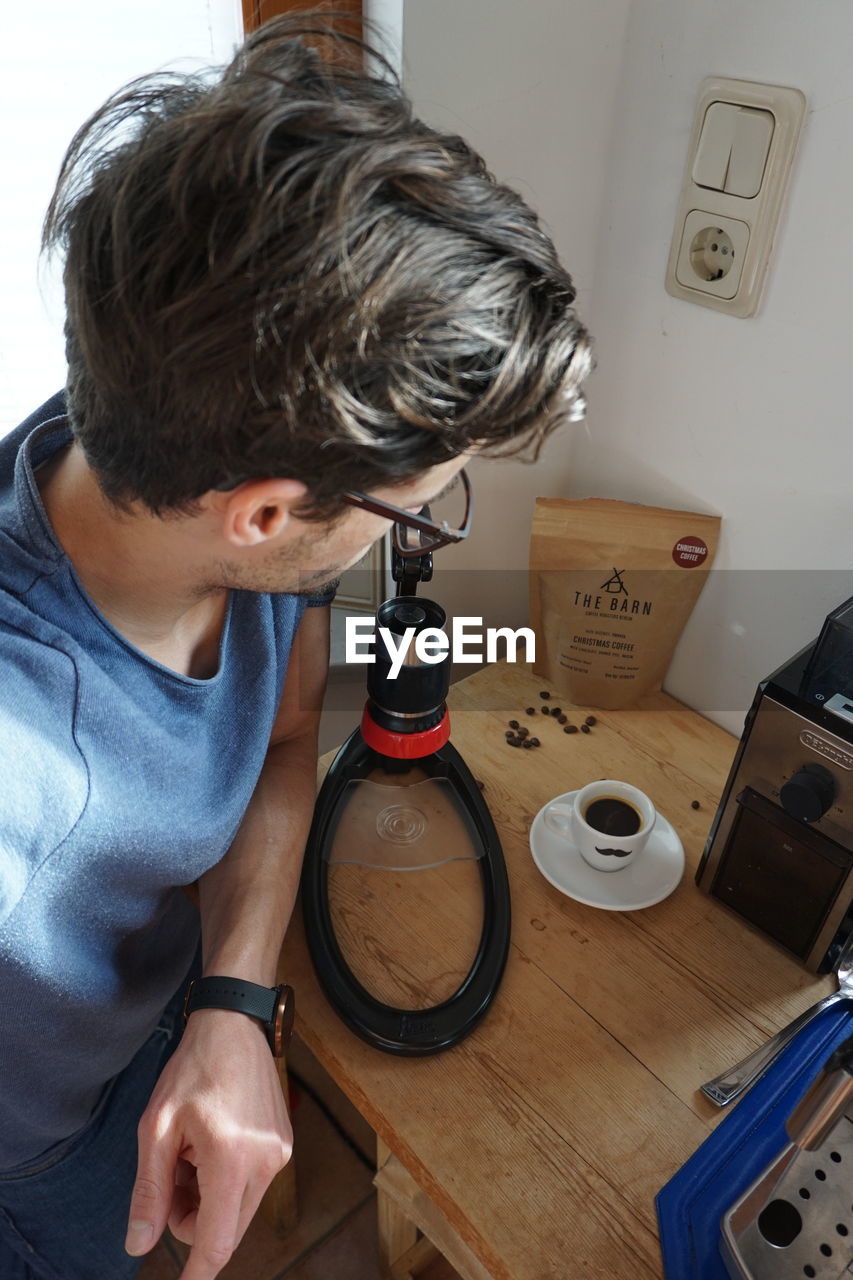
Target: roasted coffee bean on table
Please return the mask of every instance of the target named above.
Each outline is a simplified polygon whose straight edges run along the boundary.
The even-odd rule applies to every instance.
[[[541,713],[546,716],[551,714],[548,705],[541,706]]]
[[[697,800],[693,800],[691,803],[691,808],[695,810],[701,809],[700,802]]]
[[[526,714],[529,715],[534,715],[535,713],[535,708],[531,706],[526,708]]]
[[[580,726],[581,732],[588,734],[590,733],[590,729],[588,724],[584,722],[584,724]]]
[[[551,707],[551,715],[558,717],[562,714],[562,709],[558,706]]]
[[[569,734],[574,734],[578,732],[577,726],[573,725],[566,725],[563,730],[564,733]]]
[[[534,736],[529,739],[530,745],[533,747],[539,747],[541,744],[539,739]]]
[[[551,695],[550,691],[542,690],[539,694],[540,698],[545,699],[550,699]]]
[[[594,726],[597,722],[595,716],[591,715],[586,717],[585,724],[588,726]]]
[[[514,719],[508,722],[510,729],[517,730],[519,727],[519,722]]]

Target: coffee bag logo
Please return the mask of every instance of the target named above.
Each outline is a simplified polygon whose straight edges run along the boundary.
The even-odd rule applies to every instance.
[[[605,594],[596,594],[574,591],[574,605],[597,613],[626,614],[648,616],[652,613],[653,602],[647,599],[643,600],[637,597],[632,598],[624,580],[625,569],[619,570],[614,567],[612,575],[599,585],[598,591]],[[609,642],[601,642],[602,646],[609,647]]]
[[[614,568],[612,577],[606,580],[599,589],[606,591],[610,594],[623,594],[628,595],[628,591],[622,579],[622,575],[625,570],[620,571]]]
[[[687,536],[675,543],[672,552],[673,561],[680,567],[696,567],[700,565],[707,559],[709,552],[708,546],[701,538],[694,536]]]

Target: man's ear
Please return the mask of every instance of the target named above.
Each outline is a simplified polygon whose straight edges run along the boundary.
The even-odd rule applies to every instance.
[[[247,481],[229,494],[223,510],[223,536],[235,547],[252,547],[277,538],[294,518],[293,512],[306,498],[309,488],[298,480],[273,478]]]

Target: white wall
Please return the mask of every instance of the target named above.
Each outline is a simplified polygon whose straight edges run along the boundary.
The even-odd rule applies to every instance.
[[[577,308],[584,319],[591,308],[595,275],[599,217],[606,179],[630,0],[600,0],[596,4],[548,0],[403,0],[403,81],[419,115],[435,127],[462,134],[484,157],[497,178],[516,188],[541,215],[578,290]],[[465,546],[441,551],[435,560],[435,597],[453,613],[482,613],[490,625],[517,625],[527,619],[526,569],[530,523],[535,496],[565,494],[572,474],[572,444],[584,428],[570,426],[548,444],[538,463],[527,466],[510,460],[472,465],[477,511],[472,537]]]
[[[243,34],[239,0],[145,0],[144,5],[124,5],[111,0],[48,0],[36,6],[18,6],[6,16],[0,51],[0,171],[4,176],[4,199],[0,208],[0,278],[3,282],[3,309],[0,318],[0,435],[6,433],[65,382],[61,299],[54,274],[38,273],[40,228],[63,154],[76,128],[111,93],[131,78],[170,65],[184,70],[227,61]]]
[[[599,367],[591,397],[590,436],[580,440],[573,459],[569,496],[598,495],[722,514],[718,568],[691,619],[666,682],[668,690],[738,733],[757,682],[816,635],[825,612],[853,592],[850,392],[853,249],[850,239],[853,173],[849,160],[853,121],[850,69],[853,52],[853,12],[847,0],[718,0],[711,6],[695,0],[633,0],[597,257],[598,269],[589,317],[597,342]],[[808,111],[759,315],[742,321],[672,298],[663,289],[664,272],[699,84],[711,74],[797,86],[808,96]]]

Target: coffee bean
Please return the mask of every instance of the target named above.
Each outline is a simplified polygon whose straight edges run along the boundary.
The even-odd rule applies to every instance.
[[[584,724],[580,726],[581,732],[587,734],[591,733],[588,724],[584,723]]]
[[[525,726],[518,729],[518,735],[523,738],[528,738],[530,730]]]
[[[551,695],[550,691],[542,690],[539,694],[540,698],[545,699],[550,699]]]
[[[559,706],[554,706],[551,710],[551,714],[558,717],[562,714],[562,710]]]
[[[574,734],[578,732],[577,726],[573,725],[566,725],[562,731],[566,734]]]
[[[586,717],[585,724],[588,726],[594,726],[597,722],[595,716],[591,715]]]
[[[532,745],[529,739],[525,739],[521,741],[521,746],[525,749],[530,749],[531,745]]]
[[[701,809],[700,802],[697,800],[693,800],[691,803],[691,808],[695,810]]]
[[[564,712],[558,716],[558,720],[561,725],[566,725],[568,718]]]
[[[531,706],[526,708],[526,714],[530,716],[535,715],[535,708]]]
[[[522,747],[522,740],[516,737],[512,737],[511,739],[508,739],[508,744],[513,747]]]
[[[513,731],[509,729],[505,731],[505,738],[509,741],[515,736]]]
[[[517,730],[519,727],[519,722],[514,719],[508,722],[510,729]]]
[[[548,706],[541,706],[541,713],[546,716],[551,714]]]
[[[529,739],[531,747],[539,747],[541,744],[539,739],[534,736]]]

